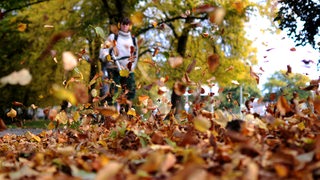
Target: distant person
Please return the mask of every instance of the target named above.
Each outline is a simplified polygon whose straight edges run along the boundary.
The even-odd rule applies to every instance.
[[[125,97],[131,102],[135,97],[136,91],[136,87],[134,71],[137,65],[138,59],[138,50],[137,41],[135,37],[131,35],[131,30],[132,24],[129,18],[126,17],[121,19],[118,25],[119,30],[118,33],[113,33],[109,35],[105,44],[113,44],[109,47],[100,49],[100,58],[102,62],[102,69],[104,74],[104,78],[108,79],[113,80],[115,84],[108,85],[107,83],[103,85],[101,92],[102,92],[101,96],[107,96],[107,101],[109,105],[113,105],[112,98],[118,91],[118,87],[115,85],[120,85],[123,93],[125,93]],[[130,75],[126,76],[120,76],[120,70],[128,71]]]

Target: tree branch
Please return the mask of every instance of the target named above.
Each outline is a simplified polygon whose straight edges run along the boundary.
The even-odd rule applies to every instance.
[[[23,5],[9,9],[8,9],[3,12],[1,12],[1,17],[3,18],[5,15],[6,14],[13,11],[23,9],[23,8],[31,6],[37,4],[48,1],[51,1],[49,0],[38,0],[38,1],[27,3]]]

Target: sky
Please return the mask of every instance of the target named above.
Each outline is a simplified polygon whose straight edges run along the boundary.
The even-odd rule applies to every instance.
[[[286,70],[288,65],[290,65],[293,73],[299,73],[307,75],[311,79],[317,79],[320,75],[320,71],[317,71],[317,63],[320,58],[320,52],[314,49],[309,45],[303,47],[301,46],[295,46],[294,40],[288,37],[283,31],[278,34],[272,33],[268,31],[260,31],[270,28],[270,22],[267,20],[257,16],[256,18],[251,18],[250,22],[247,25],[247,34],[249,39],[253,40],[253,46],[257,48],[258,52],[257,51],[258,64],[254,66],[254,71],[260,74],[261,72],[260,79],[259,88],[262,89],[263,85],[272,74],[276,71],[282,70]],[[308,64],[304,63],[303,60],[309,62]],[[259,68],[262,67],[263,71]]]

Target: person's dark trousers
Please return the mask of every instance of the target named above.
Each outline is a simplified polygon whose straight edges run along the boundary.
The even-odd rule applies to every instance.
[[[129,73],[129,76],[127,77],[121,77],[118,70],[116,69],[111,69],[113,70],[108,70],[110,76],[113,80],[115,82],[111,84],[110,87],[110,92],[111,96],[114,96],[118,91],[118,87],[115,85],[117,85],[121,84],[123,92],[126,90],[124,89],[128,89],[129,91],[127,94],[127,99],[129,100],[133,100],[135,96],[136,92],[136,89],[135,76],[133,72]],[[109,105],[113,103],[111,102],[109,104],[109,100],[108,103]],[[112,101],[112,97],[111,97],[111,101]]]
[[[126,82],[124,83],[126,86],[126,88],[130,91],[127,94],[127,99],[132,101],[135,97],[136,90],[135,77],[134,73],[132,71],[127,78],[125,77],[124,77]]]

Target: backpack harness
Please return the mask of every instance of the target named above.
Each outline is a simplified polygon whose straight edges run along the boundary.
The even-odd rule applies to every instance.
[[[111,56],[112,51],[113,53],[113,49],[112,47],[109,51],[109,55],[107,56],[107,60],[110,61],[111,61],[112,57]],[[136,47],[136,40],[134,36],[131,36],[134,47]],[[117,61],[126,59],[130,57],[131,56],[126,56],[122,57],[118,59],[116,59]],[[114,34],[114,39],[116,42],[118,38],[118,34]],[[134,55],[136,55],[136,51],[134,51]]]

